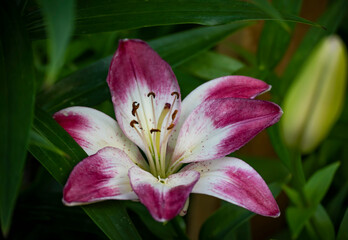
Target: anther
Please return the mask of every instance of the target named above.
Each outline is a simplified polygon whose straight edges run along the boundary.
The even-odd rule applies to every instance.
[[[172,122],[168,128],[167,126],[167,130],[169,130],[173,128],[175,127],[173,126],[175,126]]]
[[[174,120],[178,112],[178,110],[175,110],[172,115],[172,120]]]
[[[149,92],[147,95],[147,97],[153,96],[151,97],[155,98],[155,93],[154,92]]]
[[[151,129],[150,131],[151,135],[153,132],[161,132],[161,130],[159,129]]]
[[[171,108],[171,104],[169,103],[165,103],[164,109],[170,109]]]
[[[133,120],[130,122],[130,126],[134,128],[135,126],[134,125],[139,123],[135,120]]]
[[[177,92],[173,92],[172,91],[171,96],[176,95],[177,99],[179,99],[179,93]]]
[[[135,116],[136,114],[137,109],[139,108],[140,104],[136,102],[133,102],[132,107],[132,115]]]

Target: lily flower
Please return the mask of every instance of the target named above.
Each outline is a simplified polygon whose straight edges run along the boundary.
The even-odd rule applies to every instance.
[[[276,217],[280,214],[278,206],[268,187],[260,175],[251,167],[241,160],[226,156],[244,145],[261,131],[277,122],[282,114],[281,107],[271,102],[252,99],[271,88],[261,80],[240,76],[228,76],[209,81],[196,89],[181,102],[180,90],[175,76],[170,66],[142,40],[126,40],[119,41],[118,49],[112,59],[107,78],[117,121],[97,110],[85,107],[69,107],[54,114],[54,118],[75,140],[86,152],[89,156],[76,165],[69,177],[63,191],[63,203],[69,206],[87,204],[104,200],[138,200],[145,205],[156,221],[167,221],[181,213],[186,213],[190,193],[208,194],[240,206],[261,215]]]

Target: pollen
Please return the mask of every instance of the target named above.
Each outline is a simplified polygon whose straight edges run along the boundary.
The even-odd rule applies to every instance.
[[[159,129],[151,129],[150,132],[151,134],[155,132],[161,132],[161,130]]]
[[[130,126],[134,128],[136,127],[133,125],[138,124],[139,124],[136,120],[132,120],[130,123]]]
[[[132,108],[132,115],[135,116],[136,114],[137,109],[139,108],[140,104],[135,101],[134,103],[133,101]]]

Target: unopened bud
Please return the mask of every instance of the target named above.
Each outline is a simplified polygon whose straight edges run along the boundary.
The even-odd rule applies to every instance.
[[[299,149],[302,153],[309,153],[324,139],[339,116],[343,107],[347,73],[347,55],[345,47],[341,39],[337,36],[331,36],[322,40],[310,55],[285,97],[283,106],[284,114],[281,121],[281,127],[285,142],[291,147]]]

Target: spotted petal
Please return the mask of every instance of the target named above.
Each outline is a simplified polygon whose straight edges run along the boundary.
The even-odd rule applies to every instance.
[[[260,215],[278,217],[280,213],[278,206],[273,196],[268,187],[260,175],[250,166],[241,160],[234,158],[225,157],[220,159],[190,164],[183,169],[182,172],[189,171],[195,171],[200,172],[201,176],[199,180],[194,187],[192,192],[197,193],[211,195],[245,208]]]
[[[84,150],[88,155],[92,155],[103,148],[109,146],[121,149],[131,158],[133,162],[141,166],[146,169],[148,168],[147,163],[146,163],[137,147],[125,136],[114,119],[99,111],[88,107],[69,107],[54,114],[53,118],[65,129]]]
[[[198,180],[200,174],[195,171],[188,171],[171,175],[166,179],[158,179],[148,172],[144,171],[137,167],[134,167],[129,170],[129,176],[132,188],[136,193],[141,201],[148,209],[154,219],[161,222],[170,220],[179,214],[183,208],[190,193],[193,187]]]
[[[219,78],[207,82],[194,90],[183,100],[180,118],[173,133],[170,138],[169,143],[169,149],[174,149],[179,132],[182,125],[191,112],[204,101],[223,98],[246,98],[252,99],[270,89],[271,86],[260,80],[245,76],[227,76]]]
[[[270,126],[278,121],[282,113],[279,106],[270,102],[258,100],[231,98],[226,98],[222,99],[210,100],[204,102],[195,109],[189,116],[181,128],[171,163],[184,163],[202,161],[216,159],[227,155],[243,146],[262,130]]]
[[[128,175],[128,171],[131,167],[136,166],[122,150],[111,147],[107,147],[102,149],[95,154],[88,157],[77,164],[71,173],[63,191],[63,202],[67,205],[78,205],[91,203],[104,200],[115,199],[129,199],[133,200],[137,198],[130,185]]]
[[[142,129],[148,142],[150,142],[150,130],[157,128],[157,121],[162,111],[167,103],[171,104],[173,111],[178,110],[178,117],[180,110],[180,90],[175,76],[170,66],[153,50],[145,42],[138,40],[120,40],[118,49],[113,58],[111,63],[107,80],[111,93],[117,120],[124,133],[143,150],[145,151],[145,145],[135,130],[131,127],[130,123],[134,120],[140,123],[139,129]],[[163,134],[168,126],[164,124],[160,129]],[[164,120],[164,122],[171,121],[170,112]],[[139,103],[139,109],[135,108]],[[175,97],[179,99],[174,102]],[[155,99],[151,100],[154,96]]]

